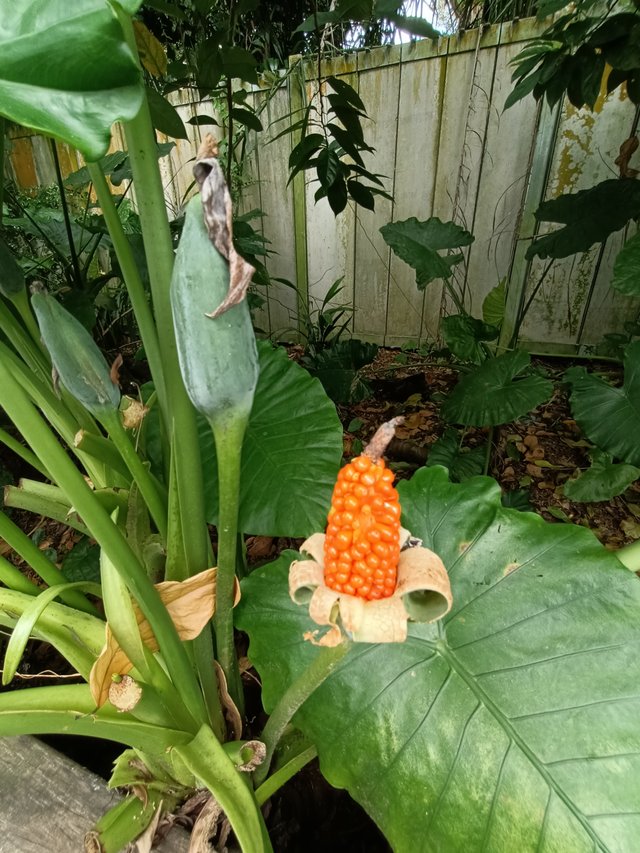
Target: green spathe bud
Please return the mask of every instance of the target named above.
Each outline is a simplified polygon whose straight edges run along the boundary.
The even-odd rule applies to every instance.
[[[174,266],[171,288],[171,297],[179,359],[186,390],[195,407],[213,424],[221,424],[247,418],[250,412],[259,371],[255,339],[247,303],[243,300],[214,318],[210,316],[212,309],[224,302],[229,290],[229,264],[211,242],[204,222],[201,198],[197,196],[191,200],[187,208],[184,226]]]
[[[98,418],[102,413],[117,411],[121,397],[118,385],[112,380],[109,367],[92,337],[82,324],[46,292],[40,290],[33,293],[31,300],[37,319],[43,341],[49,352],[54,366],[64,387],[92,413]]]
[[[0,238],[0,292],[5,298],[12,299],[25,292],[25,280],[23,272],[9,248],[2,238]]]

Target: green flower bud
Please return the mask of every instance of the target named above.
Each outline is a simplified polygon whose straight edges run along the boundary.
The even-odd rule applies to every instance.
[[[53,364],[64,387],[93,414],[98,417],[103,413],[117,410],[120,402],[120,389],[112,379],[110,369],[95,342],[85,327],[50,295],[42,290],[33,293],[31,301],[44,343],[50,354]]]
[[[176,258],[171,285],[171,297],[180,365],[186,389],[195,407],[212,423],[222,423],[248,417],[252,404],[259,371],[255,339],[247,302],[243,300],[216,316],[211,316],[212,309],[224,302],[229,292],[229,264],[212,243],[205,225],[201,200],[199,196],[192,199],[187,208],[184,226]]]

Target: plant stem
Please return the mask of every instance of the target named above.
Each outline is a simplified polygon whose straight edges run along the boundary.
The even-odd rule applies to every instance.
[[[106,222],[116,255],[135,315],[142,342],[162,411],[167,412],[167,397],[162,359],[155,322],[130,244],[124,232],[120,218],[103,172],[98,163],[88,163],[87,166]]]
[[[52,152],[57,183],[60,196],[60,200],[68,243],[72,266],[77,287],[81,288],[83,284],[83,280],[72,232],[71,223],[68,206],[64,189],[64,185],[59,162],[56,141],[50,138],[50,147]]]
[[[203,726],[193,740],[188,745],[176,747],[176,751],[196,777],[208,787],[224,811],[237,837],[241,850],[245,853],[260,853],[272,850],[261,813],[252,791],[241,776],[217,739],[207,725]]]
[[[17,525],[12,522],[4,512],[0,512],[0,536],[37,574],[50,588],[66,583],[65,578],[49,559],[38,547]],[[96,608],[86,599],[84,595],[76,590],[70,590],[61,594],[62,601],[71,606],[88,613],[97,614]]]
[[[0,443],[4,444],[9,449],[29,465],[43,475],[45,478],[50,479],[49,474],[46,468],[30,450],[14,438],[8,433],[4,429],[0,428]]]
[[[167,533],[167,520],[166,497],[161,494],[147,467],[143,464],[121,422],[119,412],[115,411],[109,411],[102,416],[103,424],[120,455],[125,462],[138,487],[162,538],[166,543]]]
[[[640,540],[637,540],[615,551],[615,555],[624,566],[631,571],[636,572],[640,571]]]
[[[277,790],[278,790],[307,764],[317,756],[317,750],[315,746],[311,746],[297,755],[277,770],[256,789],[255,796],[258,803],[261,806],[270,799]]]
[[[32,596],[36,596],[40,589],[12,564],[2,556],[0,554],[0,582],[10,590],[23,593]]]
[[[243,708],[242,688],[234,641],[233,622],[233,607],[236,566],[242,444],[249,416],[243,415],[233,419],[226,417],[211,423],[215,441],[218,466],[219,511],[218,522],[217,578],[215,626],[217,657],[225,675],[230,694],[241,712]]]
[[[54,479],[124,580],[150,624],[158,642],[169,674],[196,723],[202,723],[207,717],[204,701],[184,647],[180,641],[170,615],[162,602],[145,569],[117,526],[89,488],[83,477],[32,406],[25,393],[0,358],[0,403],[36,454],[47,459],[48,467]]]
[[[350,646],[348,642],[344,641],[334,648],[321,648],[313,661],[287,689],[277,704],[268,720],[262,733],[261,739],[265,744],[267,750],[265,760],[255,771],[254,780],[257,787],[265,781],[275,749],[294,715],[309,697],[335,670],[345,656]]]
[[[46,485],[27,480],[21,480],[19,486],[4,486],[4,506],[13,508],[22,509],[40,516],[53,519],[86,535],[90,535],[88,529],[79,521],[68,504],[55,499],[35,489],[30,489],[29,484],[36,486]],[[53,490],[57,490],[56,486],[48,486]]]

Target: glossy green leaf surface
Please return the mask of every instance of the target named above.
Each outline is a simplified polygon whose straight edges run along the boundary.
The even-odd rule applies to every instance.
[[[114,121],[132,119],[141,108],[143,93],[136,61],[125,40],[114,10],[105,0],[32,0],[15,4],[5,4],[0,35],[0,113],[19,124],[57,137],[75,146],[91,161],[105,155],[110,139],[110,128]]]
[[[450,574],[455,605],[443,625],[412,626],[405,644],[355,645],[339,668],[297,713],[296,725],[317,744],[322,771],[333,785],[347,788],[381,827],[394,850],[587,853],[594,850],[634,853],[637,848],[640,788],[640,657],[640,584],[589,532],[577,526],[548,524],[537,515],[502,508],[498,484],[487,478],[476,478],[462,485],[449,484],[444,468],[423,469],[399,487],[404,524],[441,556]],[[249,655],[262,677],[265,705],[270,711],[286,686],[319,651],[302,638],[312,626],[306,611],[289,600],[286,577],[293,554],[289,551],[275,563],[255,571],[244,583],[237,623],[250,637]]]
[[[640,341],[628,345],[624,359],[624,384],[620,387],[615,387],[596,375],[590,374],[582,367],[571,368],[564,374],[572,386],[571,407],[575,419],[590,440],[599,447],[617,458],[634,465],[640,466],[640,444],[638,440],[638,429],[640,406]]]
[[[252,410],[243,445],[239,526],[242,531],[261,535],[284,536],[306,536],[324,528],[332,491],[342,455],[342,429],[334,407],[317,379],[312,378],[304,369],[288,359],[285,351],[266,342],[258,342],[260,373]],[[215,448],[208,427],[203,422],[201,432],[201,445],[205,477],[205,495],[208,519],[215,524],[218,509]]]
[[[569,480],[564,484],[563,491],[565,496],[572,500],[588,502],[608,501],[625,491],[640,475],[640,468],[624,463],[613,463],[609,454],[596,450],[591,453],[592,459],[592,465],[577,478]]]
[[[452,428],[447,428],[442,436],[431,446],[426,464],[428,468],[439,465],[448,469],[450,478],[454,482],[462,482],[483,473],[485,460],[487,452],[485,444],[473,448],[461,447],[458,431]]]
[[[550,397],[553,391],[553,384],[539,375],[525,374],[531,362],[529,355],[520,349],[488,360],[471,373],[461,379],[443,405],[442,410],[443,417],[450,422],[468,425],[487,426],[505,423],[523,415]]]

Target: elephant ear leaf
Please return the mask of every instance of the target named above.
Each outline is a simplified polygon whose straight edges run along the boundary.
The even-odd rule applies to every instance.
[[[614,387],[600,377],[590,374],[582,367],[571,368],[564,374],[572,387],[570,402],[574,418],[589,439],[600,448],[631,465],[640,466],[640,445],[637,440],[638,414],[640,410],[640,340],[626,347],[624,359],[624,384],[620,387]]]
[[[411,626],[405,643],[377,645],[354,644],[341,664],[301,708],[293,722],[317,746],[322,771],[333,785],[346,788],[379,825],[394,850],[580,851],[607,850],[631,853],[637,850],[640,765],[640,655],[640,584],[585,528],[547,523],[537,515],[502,508],[498,484],[481,476],[460,485],[449,483],[445,468],[424,468],[399,485],[404,525],[440,556],[449,572],[454,608],[439,626]],[[264,706],[271,711],[288,686],[320,652],[302,637],[313,626],[306,608],[291,603],[286,576],[295,553],[287,552],[276,562],[255,571],[245,581],[236,624],[250,636],[249,654],[262,679]]]
[[[4,14],[0,34],[0,114],[21,125],[56,137],[78,148],[88,160],[97,160],[106,153],[110,140],[110,127],[117,120],[131,120],[138,112],[144,99],[137,60],[127,44],[120,24],[112,7],[101,0],[35,0],[30,3],[14,4],[10,13]]]
[[[494,358],[489,359],[463,378],[456,386],[442,407],[443,417],[448,421],[465,425],[488,426],[506,423],[525,414],[550,397],[553,392],[552,382],[529,371],[530,357],[525,351],[516,350]]]

